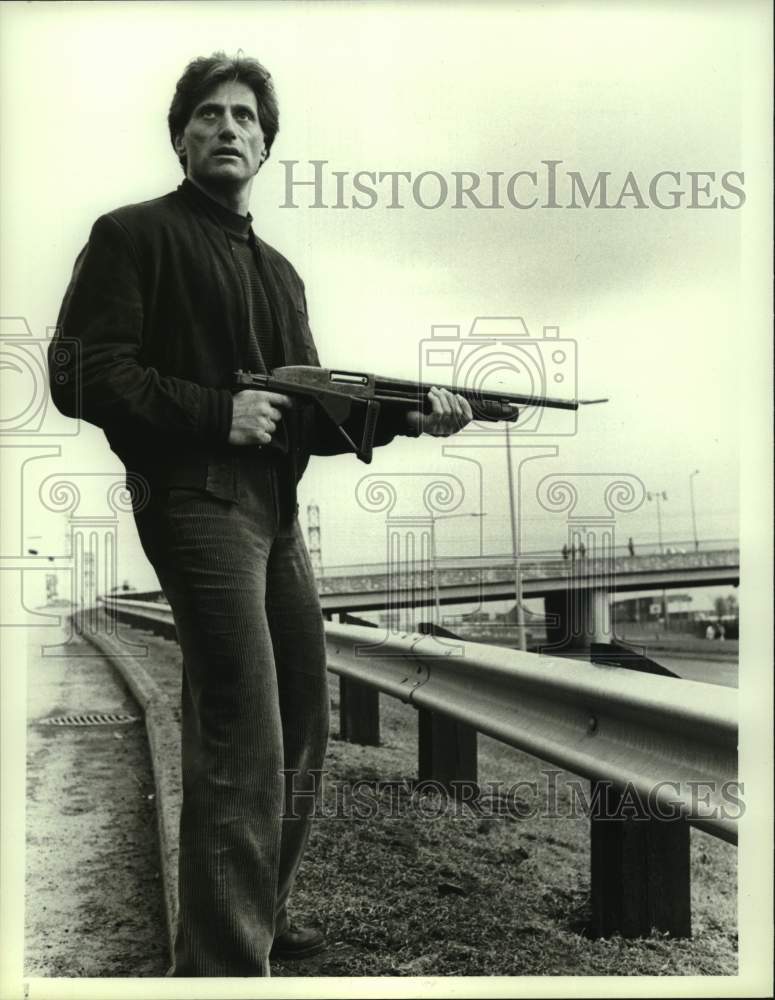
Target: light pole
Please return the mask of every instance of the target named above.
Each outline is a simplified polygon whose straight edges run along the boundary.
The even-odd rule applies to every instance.
[[[436,519],[432,513],[431,516],[430,551],[431,562],[432,581],[436,623],[441,626],[441,607],[439,586],[436,553],[436,533],[435,529]]]
[[[438,575],[436,543],[436,531],[435,527],[436,521],[464,517],[470,517],[481,518],[485,516],[487,512],[461,512],[463,513],[435,516],[431,513],[430,551],[435,612],[437,625],[441,626],[441,605]]]
[[[519,549],[515,508],[515,495],[514,480],[510,442],[510,432],[509,423],[505,422],[505,427],[509,493],[510,517],[512,537],[512,553],[514,565],[515,589],[515,610],[519,647],[523,652],[527,649],[522,596],[521,573],[519,561]]]
[[[665,491],[659,491],[654,493],[646,492],[648,502],[656,501],[658,533],[658,539],[659,553],[663,555],[663,546],[660,502],[668,499],[667,495]]]
[[[661,501],[667,501],[667,496],[666,491],[658,491],[654,493],[647,492],[647,500],[656,502],[658,533],[659,554],[663,553],[662,529],[661,516]],[[663,587],[662,592],[662,609],[665,631],[669,631],[668,609],[665,590]]]
[[[693,480],[696,475],[700,473],[700,469],[696,469],[689,475],[690,496],[694,546],[696,553],[699,548],[696,521],[695,497],[694,493]]]

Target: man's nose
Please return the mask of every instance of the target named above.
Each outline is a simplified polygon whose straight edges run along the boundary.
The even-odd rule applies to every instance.
[[[236,138],[236,129],[235,124],[230,112],[226,111],[221,121],[219,133],[222,138]]]

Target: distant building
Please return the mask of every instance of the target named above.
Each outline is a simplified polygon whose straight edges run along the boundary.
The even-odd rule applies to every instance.
[[[629,598],[613,601],[611,605],[612,616],[616,622],[640,622],[644,623],[655,621],[662,616],[662,594],[659,592],[655,594],[641,595]],[[666,596],[669,616],[674,619],[681,620],[692,620],[694,599],[692,595],[681,593],[672,593],[668,592]]]

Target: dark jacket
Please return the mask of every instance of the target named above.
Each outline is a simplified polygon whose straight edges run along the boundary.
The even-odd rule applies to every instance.
[[[244,366],[248,332],[247,306],[227,235],[208,207],[209,199],[187,180],[176,191],[154,200],[117,209],[98,218],[78,259],[61,308],[56,334],[49,351],[51,398],[62,413],[102,426],[111,447],[130,472],[139,473],[154,487],[179,486],[206,488],[225,499],[237,500],[238,454],[245,449],[227,445],[232,417],[231,373]],[[309,326],[303,283],[290,263],[272,247],[258,239],[269,298],[285,364],[320,365]],[[333,454],[348,450],[342,436],[307,404],[300,404],[286,417],[290,442],[287,474],[294,488],[312,454]],[[405,432],[405,418],[401,413],[381,422],[375,444],[387,444],[397,432]]]

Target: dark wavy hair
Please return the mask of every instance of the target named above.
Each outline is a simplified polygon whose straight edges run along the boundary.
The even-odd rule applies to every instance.
[[[211,57],[199,57],[190,62],[178,81],[168,115],[168,124],[170,139],[174,148],[176,136],[182,134],[195,108],[211,91],[224,82],[240,82],[249,87],[255,95],[259,120],[264,135],[267,160],[272,145],[279,129],[279,109],[271,75],[258,61],[241,55],[231,57],[222,52],[215,52]],[[185,154],[177,157],[186,172],[186,159]]]

